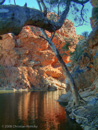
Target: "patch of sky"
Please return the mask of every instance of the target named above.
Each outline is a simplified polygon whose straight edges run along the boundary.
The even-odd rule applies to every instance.
[[[85,4],[85,9],[87,9],[87,12],[85,12],[86,14],[84,15],[88,17],[87,18],[83,18],[88,22],[84,22],[84,24],[82,25],[77,25],[77,22],[74,21],[74,15],[76,14],[72,15],[71,11],[69,14],[70,14],[68,17],[68,19],[72,21],[74,23],[75,27],[76,33],[80,35],[84,32],[87,31],[89,34],[92,30],[90,22],[90,18],[92,15],[92,4],[91,6],[90,2],[89,2]],[[80,9],[81,7],[81,5],[77,5],[79,6]]]

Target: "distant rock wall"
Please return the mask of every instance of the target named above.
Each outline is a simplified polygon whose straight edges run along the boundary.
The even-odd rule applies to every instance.
[[[72,72],[71,72],[75,81],[76,84],[79,89],[81,88],[82,90],[86,88],[91,86],[91,85],[94,81],[96,78],[98,74],[98,37],[97,33],[98,35],[98,30],[97,30],[94,32],[93,30],[89,38],[88,37],[88,41],[83,40],[78,43],[77,45],[77,49],[78,51],[73,55],[72,55],[71,59],[71,63],[73,67]]]
[[[61,67],[60,67],[55,55],[51,50],[47,42],[41,38],[40,39],[41,32],[40,34],[39,28],[26,26],[22,29],[21,33],[17,36],[13,36],[13,35],[9,33],[1,36],[2,40],[0,40],[0,88],[6,88],[4,89],[14,88],[18,89],[23,88],[23,89],[27,88],[35,90],[37,89],[42,90],[50,90],[63,89],[66,87],[65,82],[65,77]],[[63,59],[67,64],[70,60],[70,52],[71,51],[75,51],[74,50],[78,41],[78,38],[75,31],[74,25],[71,21],[67,20],[66,20],[62,28],[56,32],[55,36],[53,39],[54,44],[58,47],[59,51],[63,57]],[[70,48],[70,51],[65,50],[61,48],[67,43],[65,39],[66,37],[68,41],[69,39],[70,44],[69,48]],[[47,33],[49,37],[51,35],[48,31]],[[67,55],[65,53],[66,51]],[[73,45],[74,42],[74,47]]]
[[[79,43],[77,43],[76,51],[75,51],[74,55],[71,56],[71,64],[73,67],[72,74],[79,89],[84,89],[91,86],[94,81],[97,77],[98,73],[98,24],[95,22],[98,21],[98,19],[96,18],[95,18],[92,24],[92,30],[88,38],[89,39],[84,40],[80,40]],[[97,7],[98,9],[98,1],[91,0],[91,2],[94,8]]]

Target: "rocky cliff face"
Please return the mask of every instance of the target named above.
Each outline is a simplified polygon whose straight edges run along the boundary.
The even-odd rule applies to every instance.
[[[78,87],[79,88],[84,89],[91,86],[94,81],[96,80],[98,73],[98,26],[96,21],[98,21],[98,18],[96,17],[97,18],[91,18],[92,27],[92,31],[89,36],[88,39],[80,40],[80,41],[77,45],[75,53],[71,56],[71,60],[72,61],[71,63],[73,67],[74,65],[72,72],[72,74],[75,80],[76,84]],[[92,8],[98,8],[98,3],[95,3],[98,1],[94,1],[92,0],[91,3],[92,3],[94,7]],[[95,87],[93,84],[92,89],[95,89]],[[95,23],[92,23],[92,19],[94,20],[93,22]]]
[[[84,130],[97,130],[98,128],[98,116],[97,118],[98,112],[98,17],[93,17],[93,16],[97,16],[98,16],[98,12],[97,11],[97,15],[95,15],[96,14],[96,10],[94,15],[94,12],[91,19],[92,26],[92,30],[88,38],[83,40],[81,40],[77,43],[76,50],[71,57],[71,72],[74,79],[79,90],[80,96],[87,102],[84,104],[76,107],[72,107],[73,100],[72,95],[70,91],[66,94],[61,95],[58,101],[61,102],[66,102],[69,104],[66,106],[65,107],[70,114],[69,115],[71,118],[76,120],[76,122],[80,124],[83,129]],[[96,0],[91,0],[92,3],[94,8],[98,11],[98,1]],[[93,8],[93,12],[94,10]]]
[[[65,82],[65,78],[61,67],[60,67],[55,55],[50,48],[47,42],[41,38],[40,39],[41,32],[40,34],[39,28],[26,26],[22,29],[21,33],[17,36],[13,36],[12,34],[6,34],[1,36],[0,45],[0,85],[1,89],[2,87],[6,89],[12,88],[16,88],[18,89],[23,88],[23,89],[27,88],[45,90],[49,90],[62,89],[66,87],[67,86],[63,83]],[[70,61],[70,51],[74,51],[76,44],[78,40],[73,23],[71,21],[67,20],[66,20],[62,28],[56,32],[55,36],[53,39],[54,44],[58,47],[60,52],[63,57],[64,62],[67,63]],[[69,51],[64,47],[68,42],[67,48],[71,49]],[[47,32],[48,36],[51,34]],[[67,37],[67,41],[65,40]],[[67,55],[65,53],[66,51]]]

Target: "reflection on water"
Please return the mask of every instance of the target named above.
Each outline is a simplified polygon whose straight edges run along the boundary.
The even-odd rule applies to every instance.
[[[60,122],[64,122],[66,120],[65,111],[56,101],[58,98],[60,92],[56,91],[54,92],[39,92],[25,93],[25,94],[20,96],[18,108],[18,113],[19,119],[24,121],[24,125],[28,125],[28,117],[30,122],[31,120],[31,122],[30,126],[32,123],[38,125],[38,126],[41,130],[41,127],[48,130],[49,129],[52,127],[54,127],[56,130]],[[41,121],[41,125],[40,123]]]
[[[69,129],[78,130],[82,130],[76,124],[70,125],[70,123],[66,118],[66,114],[64,108],[60,106],[58,102],[56,101],[58,98],[64,91],[57,91],[53,92],[34,92],[20,93],[4,94],[0,94],[0,125],[4,125],[3,127],[6,125],[11,125],[13,129],[14,128],[17,128],[17,126],[28,126],[28,128],[32,127],[32,129],[41,130],[71,130]]]

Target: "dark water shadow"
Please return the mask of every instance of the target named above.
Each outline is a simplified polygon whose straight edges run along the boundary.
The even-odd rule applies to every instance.
[[[61,91],[55,91],[53,92],[32,92],[16,93],[0,94],[0,130],[5,128],[8,129],[8,127],[13,127],[10,129],[18,129],[18,130],[22,128],[26,129],[43,130],[82,130],[78,125],[68,119],[66,115],[65,108],[64,108],[56,101],[60,95],[64,93]]]

